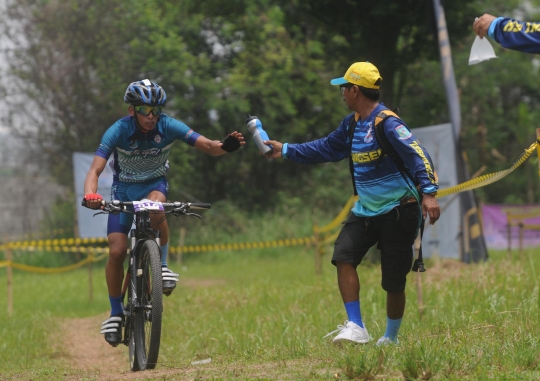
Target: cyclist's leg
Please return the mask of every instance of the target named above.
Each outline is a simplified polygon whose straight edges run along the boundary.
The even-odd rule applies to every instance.
[[[132,218],[130,215],[123,213],[114,215],[109,213],[107,232],[109,247],[109,255],[105,270],[106,280],[111,308],[110,318],[102,323],[101,332],[108,343],[114,346],[118,345],[122,340],[122,324],[124,317],[121,292],[124,275],[124,263],[127,251],[127,234],[131,226]],[[112,199],[125,200],[125,196],[122,191],[122,187],[117,185],[113,184],[113,190]]]
[[[167,221],[165,218],[159,225],[155,227],[160,233],[160,243],[162,247],[168,244],[169,236],[169,231]],[[166,196],[161,191],[157,190],[152,190],[147,196],[146,198],[153,201],[166,202]],[[159,220],[163,218],[163,214],[152,214],[150,217],[152,226],[154,226]]]
[[[166,296],[170,295],[176,286],[179,274],[177,274],[168,268],[167,262],[169,234],[167,220],[163,220],[156,228],[160,233],[161,255],[163,288],[163,292]],[[166,195],[159,190],[153,190],[148,194],[147,198],[153,201],[166,202]],[[164,216],[156,214],[151,217],[152,227]]]
[[[109,255],[105,270],[106,274],[106,279],[108,291],[111,297],[121,297],[121,291],[124,274],[124,263],[127,251],[127,235],[122,232],[113,232],[108,235],[109,251]],[[118,312],[116,309],[114,312]]]

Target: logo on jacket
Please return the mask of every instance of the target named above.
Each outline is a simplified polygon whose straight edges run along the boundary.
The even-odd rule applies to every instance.
[[[366,136],[364,138],[364,142],[367,143],[371,143],[373,140],[373,128],[371,123],[370,123]]]
[[[157,144],[161,143],[162,139],[160,135],[158,134],[156,134],[154,138],[154,140]]]
[[[412,135],[408,128],[403,125],[399,125],[399,126],[395,128],[395,130],[398,135],[400,140],[404,140],[410,138]]]

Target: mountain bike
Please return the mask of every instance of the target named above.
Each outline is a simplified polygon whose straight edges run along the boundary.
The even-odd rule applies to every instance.
[[[161,334],[161,327],[163,307],[161,264],[161,255],[159,231],[153,229],[170,215],[178,216],[183,215],[201,218],[201,216],[189,211],[195,209],[210,209],[210,203],[188,203],[176,202],[164,203],[147,200],[129,202],[116,201],[102,201],[103,209],[97,214],[106,213],[130,213],[134,215],[135,228],[131,230],[129,237],[130,243],[128,269],[125,276],[122,289],[122,295],[124,302],[124,333],[122,343],[129,347],[129,358],[131,371],[136,371],[155,368],[158,358]],[[150,214],[161,214],[164,216],[151,227]]]

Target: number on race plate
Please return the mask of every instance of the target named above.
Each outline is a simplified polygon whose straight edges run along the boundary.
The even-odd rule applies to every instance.
[[[149,200],[142,200],[140,201],[134,201],[133,204],[135,211],[138,212],[145,209],[148,210],[160,210],[165,211],[161,202],[156,202]]]

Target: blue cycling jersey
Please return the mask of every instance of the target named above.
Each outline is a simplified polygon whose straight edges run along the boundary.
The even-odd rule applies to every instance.
[[[524,22],[509,18],[499,17],[492,22],[488,30],[488,35],[496,41],[503,47],[530,53],[540,53],[540,23]]]
[[[375,118],[380,111],[387,109],[383,104],[379,104],[365,121],[358,119],[353,137],[352,148],[349,147],[348,125],[355,114],[348,114],[337,129],[324,138],[301,144],[286,144],[283,149],[283,156],[291,160],[302,163],[311,163],[336,162],[352,156],[354,167],[354,179],[359,198],[352,211],[358,217],[370,217],[385,214],[398,205],[401,198],[406,195],[419,196],[416,188],[410,181],[406,181],[393,161],[389,156],[380,157],[381,149],[375,137],[374,126]],[[418,142],[404,123],[398,118],[391,116],[384,121],[384,131],[389,141],[403,160],[419,187],[423,193],[435,193],[438,188],[431,159],[428,153]]]
[[[113,170],[115,180],[126,182],[145,182],[165,175],[169,167],[168,160],[169,153],[173,142],[178,139],[192,146],[200,135],[195,132],[182,122],[161,113],[155,128],[147,133],[143,133],[136,127],[134,118],[130,116],[124,117],[112,125],[105,133],[95,154],[108,160],[111,154],[115,155],[109,164]]]

